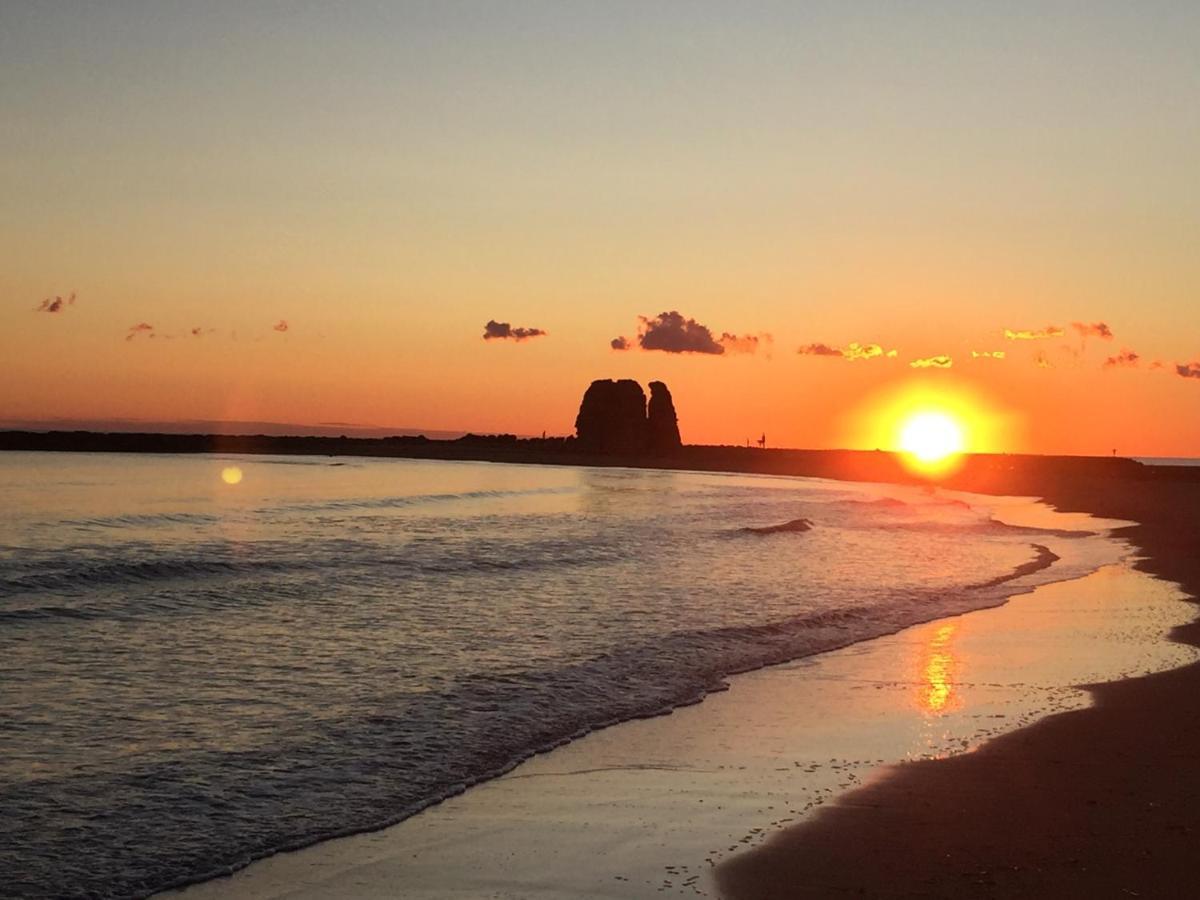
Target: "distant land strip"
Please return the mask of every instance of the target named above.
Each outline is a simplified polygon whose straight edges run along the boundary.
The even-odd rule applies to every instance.
[[[899,454],[882,451],[773,449],[714,445],[685,445],[668,453],[628,455],[583,452],[572,438],[520,438],[510,435],[468,435],[452,440],[433,440],[420,435],[377,438],[304,436],[192,434],[62,431],[0,431],[0,451],[113,452],[117,453],[301,455],[379,457],[553,465],[626,467],[814,477],[856,481],[914,484],[937,484],[959,489],[991,493],[1043,494],[1058,480],[1075,478],[1183,482],[1200,482],[1200,467],[1150,465],[1119,457],[1057,456],[990,454],[966,454],[958,471],[935,481],[909,471]]]

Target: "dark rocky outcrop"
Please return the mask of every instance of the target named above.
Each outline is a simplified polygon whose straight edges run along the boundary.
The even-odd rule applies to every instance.
[[[594,381],[585,392],[576,421],[576,431],[580,449],[591,452],[629,454],[645,453],[648,441],[648,434],[645,392],[637,382],[629,379]]]
[[[677,417],[669,390],[662,382],[650,382],[651,394],[648,407],[645,392],[635,380],[595,380],[585,392],[576,421],[577,447],[587,452],[632,455],[671,453],[681,447]]]
[[[658,380],[649,383],[651,394],[648,407],[648,433],[647,448],[650,452],[663,453],[672,451],[682,447],[676,412],[671,395],[666,385]]]

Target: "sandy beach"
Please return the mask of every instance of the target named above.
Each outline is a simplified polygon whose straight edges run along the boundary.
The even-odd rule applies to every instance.
[[[510,772],[383,831],[338,839],[255,863],[233,875],[164,896],[201,900],[208,897],[642,897],[652,894],[729,897],[993,895],[1070,897],[1078,885],[1113,886],[1101,864],[1125,865],[1120,884],[1161,897],[1134,876],[1149,868],[1146,854],[1119,857],[1111,849],[1143,829],[1141,848],[1188,847],[1186,824],[1176,816],[1191,794],[1161,788],[1178,780],[1177,732],[1154,721],[1177,712],[1157,692],[1180,699],[1197,676],[1194,649],[1166,638],[1193,617],[1182,590],[1148,573],[1178,578],[1183,555],[1136,559],[1134,551],[1150,552],[1152,533],[1181,537],[1137,492],[1099,508],[1084,493],[1057,498],[1064,509],[1088,507],[1109,516],[1137,511],[1145,524],[1120,531],[1128,541],[1107,565],[1083,579],[1044,585],[999,607],[913,627],[893,636],[733,678],[730,690],[666,716],[608,728],[528,761]]]

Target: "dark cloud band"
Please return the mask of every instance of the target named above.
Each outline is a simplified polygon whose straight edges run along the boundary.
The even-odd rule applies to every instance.
[[[521,341],[540,336],[544,336],[548,333],[541,328],[513,327],[510,323],[490,320],[486,323],[483,335],[484,340],[508,340]]]

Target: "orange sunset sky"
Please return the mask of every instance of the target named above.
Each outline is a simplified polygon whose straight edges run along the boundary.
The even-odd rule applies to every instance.
[[[1190,3],[828,3],[206,4],[4,4],[0,20],[0,420],[221,420],[569,434],[582,391],[594,377],[661,379],[673,389],[685,442],[740,443],[765,431],[771,446],[879,446],[879,411],[912,386],[984,409],[994,425],[974,449],[1200,457],[1200,6]]]

